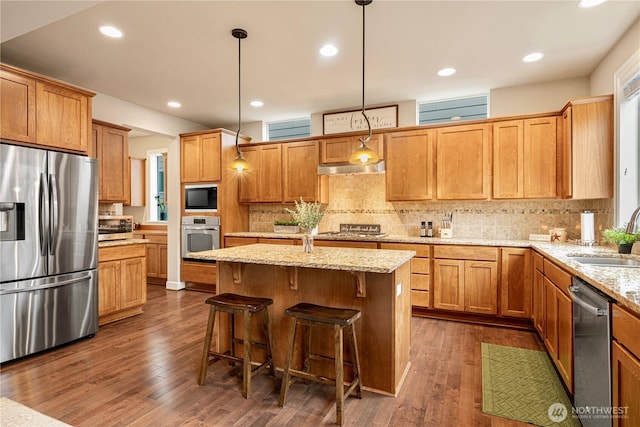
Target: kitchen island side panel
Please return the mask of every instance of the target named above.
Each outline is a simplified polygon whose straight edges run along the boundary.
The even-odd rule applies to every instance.
[[[347,271],[297,267],[297,286],[291,285],[293,268],[260,264],[240,264],[240,283],[234,283],[234,263],[218,262],[217,281],[220,293],[230,292],[243,295],[272,298],[274,302],[268,309],[272,330],[275,362],[278,369],[282,371],[288,347],[288,334],[293,325],[293,319],[283,313],[286,309],[300,302],[304,302],[327,306],[360,310],[363,316],[355,322],[355,327],[359,350],[363,386],[372,391],[384,394],[397,395],[409,366],[410,324],[410,263],[405,263],[391,273],[366,273],[366,296],[357,297],[356,276]],[[313,330],[312,351],[332,357],[334,351],[332,330]],[[218,351],[228,349],[228,321],[226,315],[221,315],[216,322],[216,331],[220,338],[217,342]],[[333,363],[318,362],[314,369],[329,377],[335,377]],[[252,327],[254,338],[263,339],[255,321]],[[242,320],[237,318],[235,327],[237,338],[242,330]],[[345,360],[350,360],[350,349],[345,341]],[[296,346],[296,357],[300,360],[299,334]],[[351,369],[345,369],[345,377],[350,379]],[[262,352],[256,351],[256,359],[261,360]],[[397,283],[401,283],[401,292],[397,295]]]

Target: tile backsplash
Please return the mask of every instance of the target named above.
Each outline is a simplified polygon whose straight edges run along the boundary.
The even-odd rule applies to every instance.
[[[421,221],[432,221],[436,231],[446,211],[453,211],[453,236],[459,238],[516,239],[527,239],[530,233],[548,234],[550,228],[565,227],[570,240],[580,238],[580,214],[586,210],[594,212],[596,236],[600,236],[600,232],[613,224],[613,199],[579,200],[447,201],[391,202],[385,201],[385,174],[370,174],[365,175],[338,175],[329,177],[329,195],[330,201],[326,207],[325,214],[319,225],[319,231],[338,231],[340,223],[362,223],[381,224],[381,231],[388,234],[418,236]],[[273,232],[273,222],[277,220],[290,220],[291,216],[283,209],[291,205],[260,205],[250,206],[250,232]]]

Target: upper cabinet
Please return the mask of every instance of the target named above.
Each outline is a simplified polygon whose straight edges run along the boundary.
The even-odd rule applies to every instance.
[[[562,111],[562,125],[561,150],[559,158],[562,178],[559,182],[559,191],[561,196],[565,198],[582,199],[613,198],[613,95],[576,99],[571,100]]]
[[[98,160],[99,168],[99,191],[98,200],[102,202],[116,202],[129,203],[131,196],[131,189],[128,148],[128,133],[131,129],[95,120],[92,123],[92,146]]]
[[[358,136],[338,137],[322,139],[320,142],[320,160],[322,164],[341,163],[348,162],[350,157],[353,153],[361,144],[360,138],[366,135]],[[383,134],[374,134],[367,143],[368,147],[379,155],[381,159],[384,158],[383,151]]]
[[[437,198],[450,200],[459,199],[488,199],[490,195],[491,163],[491,124],[478,124],[476,125],[456,126],[437,129],[436,150],[437,156]]]
[[[498,199],[519,198],[551,198],[556,197],[557,174],[556,169],[556,116],[538,118],[497,122],[493,124],[493,197]]]
[[[85,153],[90,149],[89,134],[91,123],[91,110],[93,93],[58,82],[8,66],[0,64],[0,102],[1,106],[0,125],[0,137],[19,142],[31,143],[64,150]]]
[[[272,202],[282,202],[282,149],[281,144],[270,144],[251,146],[242,148],[243,155],[253,168],[254,170],[243,172],[240,181],[239,201],[249,203]]]
[[[216,133],[191,135],[181,137],[181,182],[185,183],[196,182],[209,182],[220,181],[221,177],[221,136],[219,132]]]
[[[386,136],[385,147],[386,177],[386,200],[393,201],[430,200],[434,198],[435,188],[435,141],[436,131],[432,129],[388,133]]]
[[[319,150],[317,141],[306,141],[287,144],[282,144],[282,170],[283,192],[283,202],[293,202],[301,198],[306,201],[318,201],[321,199],[320,178],[317,173],[317,169],[319,162]]]

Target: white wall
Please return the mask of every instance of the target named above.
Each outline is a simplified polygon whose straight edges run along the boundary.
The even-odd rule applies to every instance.
[[[614,93],[614,73],[636,52],[640,49],[640,17],[621,38],[596,68],[591,75],[590,82],[590,95],[596,95]]]
[[[169,167],[167,172],[168,190],[169,194],[180,194],[180,176],[179,167],[180,161],[179,134],[207,129],[202,125],[156,111],[116,98],[98,93],[93,99],[92,116],[96,119],[163,136],[168,148],[168,159]],[[179,203],[171,204],[168,208],[168,225],[167,229],[168,249],[168,271],[167,288],[174,289],[184,288],[184,284],[180,280],[180,214]]]
[[[495,117],[556,111],[558,111],[563,107],[570,98],[589,96],[589,77],[584,77],[531,85],[492,89],[490,93],[490,107],[489,117]]]

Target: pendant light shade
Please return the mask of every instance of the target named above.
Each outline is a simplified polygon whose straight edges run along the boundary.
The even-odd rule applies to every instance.
[[[230,168],[238,172],[251,171],[252,167],[248,161],[244,157],[239,147],[238,142],[241,126],[241,40],[248,36],[247,30],[236,28],[231,31],[232,36],[238,40],[238,129],[236,133],[235,143],[237,154],[236,158],[230,163]]]
[[[369,164],[378,162],[380,159],[377,153],[370,149],[366,144],[372,138],[372,131],[369,119],[365,112],[365,6],[371,3],[374,0],[354,0],[357,5],[362,7],[362,109],[361,113],[366,121],[368,130],[368,136],[366,137],[360,138],[361,143],[357,150],[350,157],[349,162],[355,164]]]

